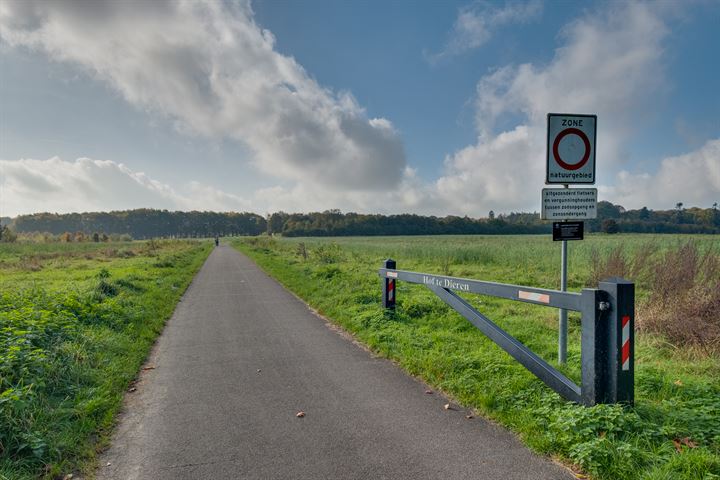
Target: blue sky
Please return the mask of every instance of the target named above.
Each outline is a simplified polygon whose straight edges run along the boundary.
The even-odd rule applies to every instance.
[[[185,2],[98,2],[90,9],[69,1],[27,1],[0,5],[0,214],[4,216],[39,211],[82,211],[146,207],[194,209],[273,211],[343,210],[484,216],[488,212],[537,211],[544,178],[546,112],[598,113],[598,185],[600,197],[628,207],[672,208],[676,202],[707,207],[720,199],[720,95],[717,90],[720,2],[331,2],[327,1]]]

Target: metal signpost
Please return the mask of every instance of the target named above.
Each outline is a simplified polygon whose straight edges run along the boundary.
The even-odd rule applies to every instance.
[[[564,189],[542,189],[542,208],[541,219],[568,221],[596,218],[597,200],[597,189],[570,189],[568,184],[595,184],[595,168],[597,116],[580,114],[559,114],[549,113],[548,118],[547,149],[546,154],[546,184],[562,184]],[[558,360],[563,365],[567,360],[567,310],[560,308],[559,317]],[[561,256],[561,291],[567,291],[567,264],[568,252],[567,239],[562,239]]]

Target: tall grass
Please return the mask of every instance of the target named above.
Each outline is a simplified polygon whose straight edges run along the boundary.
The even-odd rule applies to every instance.
[[[662,251],[658,243],[648,242],[634,252],[627,252],[623,245],[618,245],[605,256],[595,251],[592,257],[591,282],[610,276],[620,276],[636,279],[643,284],[646,293],[637,306],[637,325],[639,329],[662,335],[668,343],[678,348],[691,348],[702,354],[711,355],[720,353],[720,254],[716,247],[701,249],[696,241],[689,240]]]

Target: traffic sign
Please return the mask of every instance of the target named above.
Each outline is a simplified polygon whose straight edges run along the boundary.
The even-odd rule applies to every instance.
[[[546,184],[595,184],[595,153],[597,116],[580,114],[561,114],[549,113],[548,118],[548,128]]]
[[[580,221],[573,221],[571,222],[553,222],[553,241],[582,240],[584,239],[584,222]]]
[[[542,200],[541,219],[546,220],[576,220],[593,219],[597,217],[597,189],[593,188],[546,188],[542,190]]]

